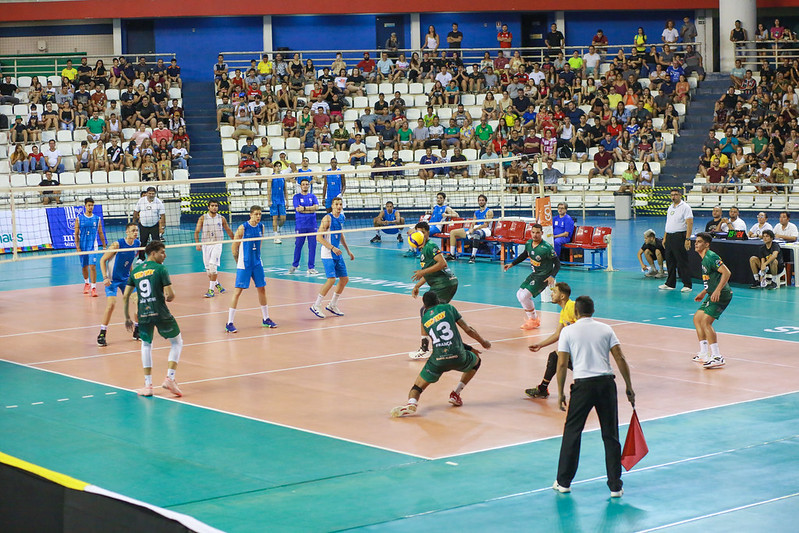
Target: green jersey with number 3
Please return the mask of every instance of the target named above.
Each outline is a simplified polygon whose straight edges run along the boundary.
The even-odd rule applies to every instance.
[[[461,319],[461,314],[450,304],[438,304],[426,310],[422,318],[422,325],[432,341],[433,349],[432,358],[438,360],[454,358],[463,354],[465,350],[456,322]]]
[[[720,283],[722,275],[719,270],[723,263],[720,257],[714,251],[707,250],[704,257],[701,262],[703,284],[708,296],[712,295]],[[721,297],[731,296],[732,291],[727,283],[721,290]]]
[[[432,289],[436,289],[445,288],[457,284],[457,278],[448,266],[444,269],[424,276],[425,280]],[[428,268],[436,264],[436,256],[442,252],[437,245],[429,239],[426,244],[422,247],[420,259],[422,269]]]
[[[532,271],[538,276],[549,277],[554,270],[556,254],[553,246],[547,242],[543,240],[536,246],[531,238],[525,244],[525,249],[529,258]]]
[[[147,261],[135,267],[131,273],[127,285],[136,288],[138,299],[138,317],[139,323],[153,323],[173,318],[167,307],[163,288],[172,284],[166,267],[154,261]]]

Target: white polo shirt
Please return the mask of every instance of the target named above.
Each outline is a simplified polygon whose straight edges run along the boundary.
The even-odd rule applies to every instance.
[[[693,219],[693,215],[691,207],[683,200],[676,207],[673,202],[668,206],[667,217],[665,227],[665,233],[670,233],[683,232],[687,231],[687,219]]]
[[[738,231],[746,231],[747,227],[746,223],[739,217],[735,221],[731,221],[732,229],[727,223],[721,224],[720,231],[725,232],[731,229]]]
[[[158,224],[162,214],[165,214],[165,208],[163,203],[157,196],[151,203],[146,196],[139,199],[139,200],[134,208],[134,211],[139,213],[139,222],[144,227],[151,227]]]
[[[558,351],[569,352],[572,360],[574,379],[580,379],[606,375],[614,375],[610,363],[610,349],[620,343],[611,327],[606,324],[596,321],[591,317],[579,318],[574,324],[561,331],[558,343]]]
[[[774,233],[777,234],[795,237],[799,237],[799,231],[794,223],[788,222],[787,226],[783,227],[781,223],[776,224],[773,229]]]

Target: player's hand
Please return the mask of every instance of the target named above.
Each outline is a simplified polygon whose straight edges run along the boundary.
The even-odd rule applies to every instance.
[[[703,297],[702,293],[701,293],[695,297],[694,300],[697,302],[701,301]]]
[[[645,273],[649,271],[649,268],[645,266],[642,266],[641,268],[642,272],[646,272]]]
[[[536,352],[540,350],[541,346],[541,345],[536,343],[529,346],[528,349],[532,352]]]
[[[351,261],[355,259],[355,258],[354,254],[350,251],[348,251],[349,256]]]
[[[125,326],[128,331],[133,331],[133,323],[130,319],[126,319],[125,322]]]
[[[556,283],[555,277],[550,276],[545,280],[550,288],[551,287]]]
[[[512,264],[510,263],[506,263],[508,264],[503,265],[503,272],[506,272],[510,267],[511,269]]]
[[[686,240],[684,244],[684,246],[686,251],[690,250],[690,240]]]
[[[562,411],[566,411],[567,407],[566,396],[560,393],[559,398],[559,409]]]
[[[419,293],[419,289],[416,287],[415,286],[412,290],[411,294],[413,298],[417,298]]]
[[[197,251],[201,251],[201,247],[202,249],[201,245],[197,245],[196,248]]]
[[[635,407],[635,395],[634,391],[630,388],[626,389],[626,393],[628,400],[633,408]]]
[[[491,342],[486,340],[484,340],[480,342],[481,346],[486,349],[490,349],[491,347]]]
[[[111,279],[106,277],[104,279],[104,284],[106,287],[110,287],[111,285]]]
[[[414,281],[418,281],[422,279],[423,277],[422,270],[416,270],[415,272],[414,270],[412,277],[410,278]]]
[[[336,247],[333,247],[331,250],[332,253],[338,256],[342,255],[342,253],[340,249]]]
[[[720,298],[720,291],[717,289],[712,293],[711,298],[710,298],[713,303],[718,302]]]

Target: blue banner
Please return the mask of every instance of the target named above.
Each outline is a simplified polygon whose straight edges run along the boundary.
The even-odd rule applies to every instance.
[[[54,249],[75,249],[74,237],[75,225],[75,219],[86,211],[82,204],[81,206],[71,206],[51,208],[46,209],[52,245]],[[103,219],[102,206],[95,204],[93,213],[99,216],[102,223]],[[103,224],[103,232],[105,228]]]

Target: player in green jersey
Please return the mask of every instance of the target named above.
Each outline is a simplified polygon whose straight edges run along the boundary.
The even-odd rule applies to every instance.
[[[528,330],[540,327],[540,319],[537,315],[533,299],[539,295],[547,286],[555,285],[555,277],[559,271],[561,265],[552,245],[543,240],[543,227],[538,223],[532,225],[531,232],[531,239],[525,243],[524,251],[515,258],[512,263],[504,265],[503,272],[529,258],[532,271],[521,285],[516,295],[526,314],[527,320],[522,324],[521,329]]]
[[[455,407],[463,405],[460,394],[479,369],[481,362],[478,350],[463,343],[458,328],[459,327],[468,335],[480,343],[483,348],[490,349],[491,343],[483,338],[478,332],[468,325],[457,310],[451,305],[442,302],[432,289],[423,295],[424,306],[421,321],[423,330],[429,334],[433,345],[433,351],[410,391],[407,403],[390,410],[393,418],[414,414],[421,394],[429,384],[437,382],[443,373],[450,371],[459,371],[463,373],[458,386],[450,393],[449,402]]]
[[[155,329],[171,343],[169,355],[167,376],[161,386],[179,397],[183,395],[174,379],[183,344],[181,333],[177,323],[165,304],[174,300],[175,296],[167,269],[162,265],[166,257],[165,245],[160,241],[152,241],[144,248],[147,260],[135,266],[131,273],[124,294],[124,310],[126,328],[131,331],[134,323],[130,320],[129,307],[130,297],[135,287],[138,295],[138,316],[143,368],[145,377],[145,387],[137,391],[140,396],[153,396],[152,375],[152,344]]]
[[[417,282],[412,291],[412,296],[416,298],[422,285],[428,284],[431,291],[435,293],[440,301],[444,303],[449,303],[456,293],[458,284],[457,278],[448,266],[445,258],[438,246],[430,240],[430,225],[423,221],[416,224],[415,230],[424,234],[424,240],[419,248],[421,252],[420,257],[421,268],[413,273],[412,280]],[[421,345],[418,351],[409,353],[410,359],[425,359],[429,357],[429,340],[423,327],[421,337]]]
[[[695,249],[702,259],[701,265],[704,288],[694,300],[698,302],[706,298],[694,316],[694,323],[700,345],[700,352],[693,357],[693,361],[703,364],[704,369],[714,369],[725,365],[725,360],[720,354],[713,322],[718,319],[729,304],[733,294],[728,284],[731,275],[730,271],[715,252],[709,250],[712,239],[711,233],[701,232],[696,235]],[[708,347],[711,351],[708,358]]]

